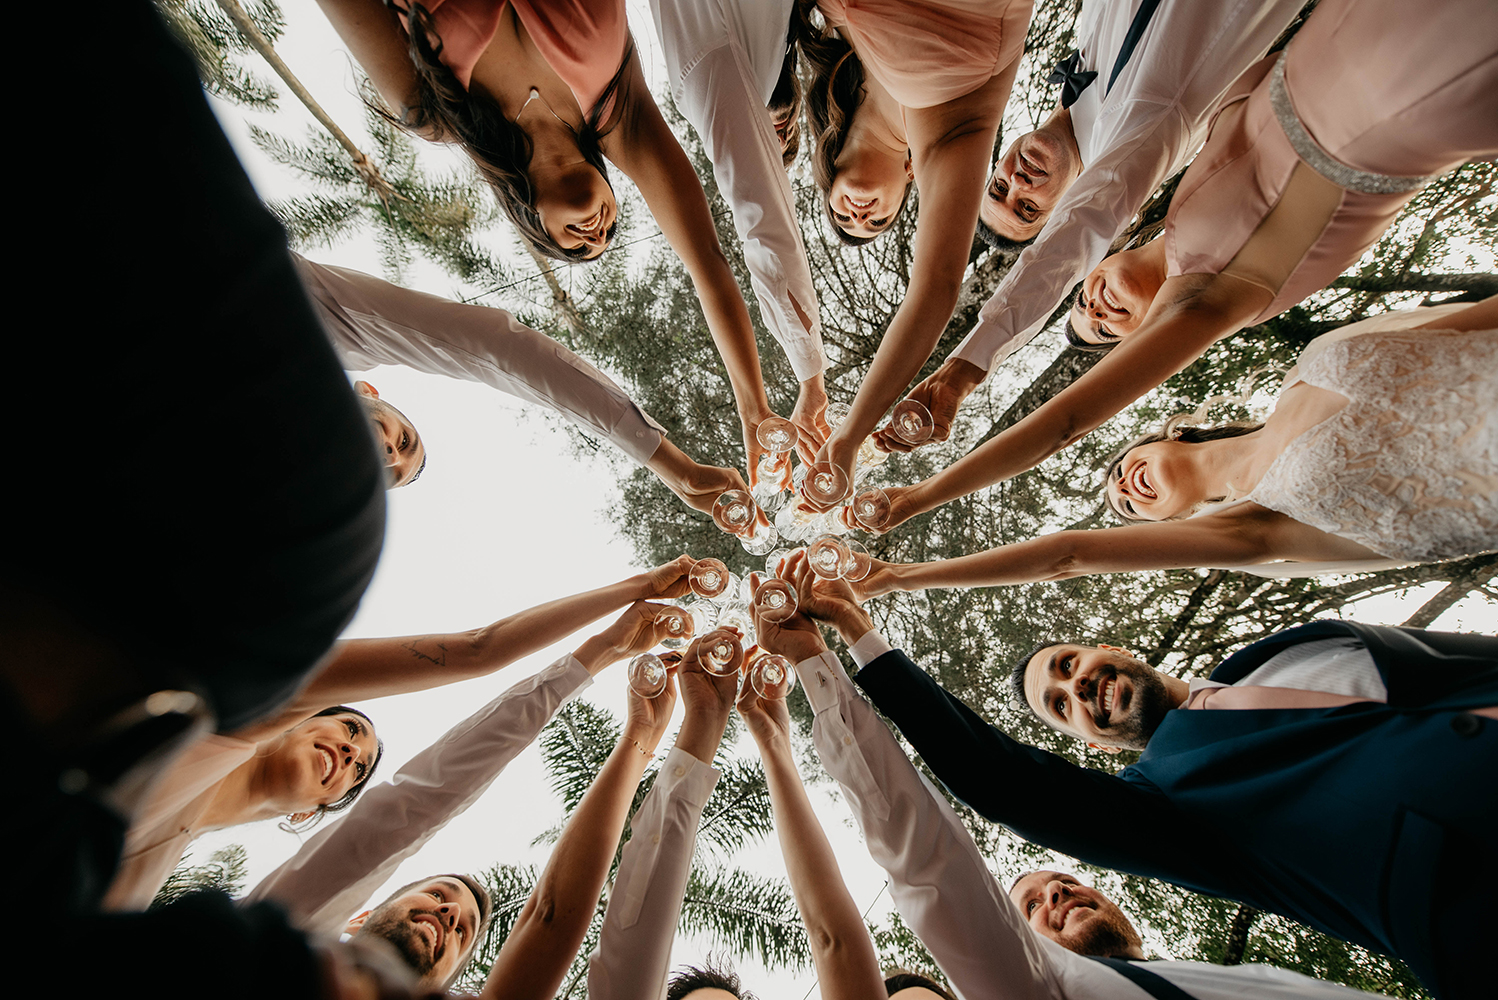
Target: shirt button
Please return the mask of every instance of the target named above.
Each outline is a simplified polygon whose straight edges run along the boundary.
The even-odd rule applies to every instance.
[[[1483,720],[1475,714],[1467,713],[1462,713],[1454,716],[1450,723],[1451,727],[1458,736],[1464,738],[1472,738],[1478,735],[1483,727]]]
[[[846,745],[853,745],[853,738],[850,736],[845,736],[842,742]]]
[[[674,776],[679,777],[683,776],[685,774],[685,770],[684,766],[679,765],[674,768],[673,772]]]
[[[651,840],[653,844],[659,844],[661,838],[659,834],[653,834]]]

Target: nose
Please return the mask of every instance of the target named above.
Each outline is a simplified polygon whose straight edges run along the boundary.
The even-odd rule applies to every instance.
[[[445,902],[437,907],[437,913],[440,919],[445,925],[445,929],[450,932],[455,927],[459,914],[459,905],[453,902]]]
[[[1071,890],[1067,884],[1058,880],[1053,880],[1048,886],[1048,896],[1049,902],[1052,907],[1056,906],[1063,898],[1071,895]]]
[[[360,756],[360,749],[351,743],[347,742],[342,742],[339,747],[340,757],[342,755],[345,767],[350,765]]]

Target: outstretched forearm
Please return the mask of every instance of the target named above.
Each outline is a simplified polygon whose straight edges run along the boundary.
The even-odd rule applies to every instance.
[[[760,746],[774,814],[775,826],[793,892],[812,950],[813,962],[826,1000],[864,1000],[868,997],[882,995],[882,978],[874,948],[866,927],[842,877],[835,854],[812,808],[787,740],[775,739]]]
[[[626,731],[569,820],[543,872],[494,963],[481,997],[510,1000],[546,1000],[555,994],[580,947],[593,916],[636,789],[650,758]]]

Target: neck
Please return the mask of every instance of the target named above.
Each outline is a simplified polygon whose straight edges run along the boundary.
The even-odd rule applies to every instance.
[[[1189,695],[1189,682],[1162,672],[1160,678],[1170,696],[1175,708],[1181,708],[1185,703]]]
[[[231,772],[220,784],[212,802],[201,818],[197,833],[284,815],[291,810],[281,808],[273,799],[267,785],[264,762],[284,738],[284,735],[258,744],[255,756]]]
[[[1061,107],[1059,103],[1050,116],[1036,131],[1052,136],[1066,145],[1078,166],[1077,174],[1083,165],[1079,147],[1077,143],[1070,109]]]
[[[1279,448],[1265,447],[1270,443],[1263,427],[1245,435],[1200,443],[1194,446],[1195,454],[1211,496],[1225,496],[1232,499],[1246,495],[1252,490],[1279,452]]]
[[[866,73],[865,78],[865,96],[852,118],[845,150],[856,143],[877,144],[886,149],[897,151],[901,158],[905,156],[908,146],[905,128],[903,108],[879,83]]]

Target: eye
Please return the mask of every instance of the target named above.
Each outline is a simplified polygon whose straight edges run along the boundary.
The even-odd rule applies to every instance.
[[[892,217],[879,220],[871,220],[867,225],[871,228],[882,228],[888,225],[892,218]]]
[[[1038,207],[1029,202],[1020,202],[1018,209],[1018,213],[1023,220],[1027,222],[1033,222],[1037,220],[1040,213]]]
[[[843,215],[835,210],[832,210],[832,214],[835,220],[842,224],[851,224],[853,220],[850,216]]]
[[[1039,902],[1033,899],[1027,902],[1025,911],[1027,915],[1032,914]]]
[[[367,766],[361,761],[357,761],[355,764],[356,779],[361,782],[363,781],[367,772]]]
[[[1058,717],[1065,718],[1065,706],[1066,700],[1064,696],[1058,696],[1053,706],[1054,711]]]
[[[403,430],[399,448],[400,452],[405,452],[410,447],[410,437],[409,432]]]
[[[352,720],[346,718],[345,724],[349,731],[351,737],[357,737],[361,734],[358,725]]]

